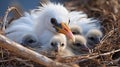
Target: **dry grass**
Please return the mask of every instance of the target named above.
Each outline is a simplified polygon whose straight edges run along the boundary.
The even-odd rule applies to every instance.
[[[118,0],[73,0],[70,1],[65,3],[66,7],[70,10],[81,10],[88,14],[89,17],[93,17],[98,19],[101,20],[102,30],[104,34],[104,35],[103,39],[102,39],[100,44],[93,50],[93,54],[82,57],[72,57],[72,60],[70,56],[70,58],[60,58],[55,61],[58,61],[64,63],[71,63],[74,67],[78,67],[73,63],[78,63],[78,65],[82,67],[82,66],[87,67],[101,67],[117,66],[119,67],[120,65],[120,51],[111,53],[109,54],[101,55],[91,59],[87,59],[94,56],[95,56],[99,54],[104,54],[102,53],[110,52],[115,50],[120,49],[120,6]],[[38,67],[42,66],[38,64],[28,60],[28,59],[23,58],[19,57],[13,53],[7,51],[7,49],[0,48],[0,67]],[[88,60],[80,61],[84,59],[83,58]]]

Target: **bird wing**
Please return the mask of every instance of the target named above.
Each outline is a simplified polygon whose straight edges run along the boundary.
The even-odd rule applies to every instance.
[[[31,15],[25,14],[24,15],[24,16],[16,20],[12,21],[13,22],[9,24],[5,31],[6,36],[12,40],[17,42],[20,43],[21,41],[22,36],[26,34],[27,33],[33,32],[34,23],[33,22],[30,16]]]

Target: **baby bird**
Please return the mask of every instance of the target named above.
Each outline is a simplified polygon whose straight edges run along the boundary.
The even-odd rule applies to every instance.
[[[103,34],[102,33],[99,29],[92,29],[90,30],[89,30],[85,36],[87,40],[87,46],[91,49],[97,46],[96,45],[96,44],[100,43],[100,39],[101,39]]]
[[[80,26],[76,25],[70,25],[70,28],[73,34],[76,35],[81,35],[82,33],[82,28],[81,30]]]
[[[55,35],[51,38],[51,39],[48,45],[47,46],[43,46],[43,50],[46,51],[47,49],[47,52],[51,53],[49,54],[54,54],[61,57],[71,56],[75,55],[68,49],[70,48],[67,48],[67,40],[65,35],[60,33]]]
[[[86,44],[87,44],[87,41],[84,36],[80,35],[74,35],[75,37],[75,42],[69,41],[68,42],[68,46],[70,50],[71,48],[71,50],[75,55],[79,55],[88,53],[89,51],[89,49]]]
[[[39,42],[39,41],[36,35],[31,33],[30,33],[23,35],[23,36],[21,44],[22,44],[22,45],[34,48],[36,47],[40,47]]]

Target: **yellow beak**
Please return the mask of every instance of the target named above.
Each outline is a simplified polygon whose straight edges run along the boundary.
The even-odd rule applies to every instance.
[[[68,25],[69,24],[61,23],[61,28],[59,27],[57,27],[59,33],[64,33],[62,34],[66,35],[66,37],[74,42],[75,40],[75,38]]]

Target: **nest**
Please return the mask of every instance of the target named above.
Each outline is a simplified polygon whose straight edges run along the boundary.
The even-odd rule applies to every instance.
[[[119,67],[120,65],[120,5],[119,0],[74,0],[70,0],[70,1],[65,3],[65,5],[70,11],[77,10],[77,11],[81,10],[88,14],[89,17],[93,17],[99,19],[102,26],[102,30],[104,34],[104,35],[100,43],[97,47],[93,49],[93,53],[92,54],[88,54],[83,56],[76,56],[63,58],[59,57],[56,60],[54,57],[53,61],[68,65],[73,67],[77,67],[81,66],[86,67],[94,67],[103,66],[101,67],[114,66]],[[42,66],[41,67],[45,66],[41,64],[41,65],[30,60],[19,56],[9,51],[8,50],[1,47],[0,50],[0,66],[3,67],[38,67]],[[1,25],[1,26],[5,26],[2,24],[2,20],[5,20],[1,18]],[[15,19],[10,19],[11,21]],[[2,30],[1,32],[2,35]],[[5,29],[1,29],[3,30]]]

